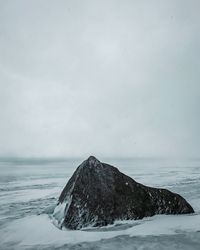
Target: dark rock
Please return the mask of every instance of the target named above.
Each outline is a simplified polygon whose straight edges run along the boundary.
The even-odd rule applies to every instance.
[[[72,229],[80,229],[89,226],[104,226],[108,224],[112,224],[115,220],[142,219],[143,217],[152,216],[156,214],[180,214],[193,213],[194,211],[190,204],[182,197],[165,189],[152,188],[138,183],[128,176],[122,173],[116,168],[110,165],[101,162],[91,155],[90,157],[79,166],[74,173],[63,190],[60,196],[58,205],[55,209],[53,215],[57,222],[57,224],[61,229],[63,226]]]

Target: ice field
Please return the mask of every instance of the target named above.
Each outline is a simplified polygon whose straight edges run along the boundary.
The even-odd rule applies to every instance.
[[[80,231],[60,230],[53,225],[51,217],[59,196],[63,188],[77,167],[84,159],[12,159],[5,158],[0,160],[0,249],[4,250],[13,249],[96,249],[167,249],[200,249],[200,160],[196,159],[190,160],[142,159],[99,159],[102,161],[118,167],[120,171],[130,176],[138,182],[152,186],[166,188],[183,196],[194,208],[196,214],[184,215],[159,215],[135,221],[116,221],[115,224],[100,228],[90,228]]]

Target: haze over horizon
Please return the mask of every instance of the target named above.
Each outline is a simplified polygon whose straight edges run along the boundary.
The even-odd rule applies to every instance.
[[[143,0],[137,1],[126,0],[122,1],[71,0],[63,1],[16,0],[6,1],[0,0],[0,157],[12,156],[17,157],[87,157],[91,155],[104,157],[200,157],[200,118],[199,114],[200,100],[200,62],[199,58],[200,44],[200,1],[190,0],[147,1]]]

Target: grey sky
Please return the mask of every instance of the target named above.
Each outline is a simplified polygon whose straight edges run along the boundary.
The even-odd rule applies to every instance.
[[[91,154],[98,156],[114,157],[155,156],[178,157],[198,157],[200,149],[200,82],[200,1],[196,0],[147,0],[79,1],[73,0],[69,1],[13,0],[7,1],[0,0],[0,156],[61,156],[68,157],[87,156]]]

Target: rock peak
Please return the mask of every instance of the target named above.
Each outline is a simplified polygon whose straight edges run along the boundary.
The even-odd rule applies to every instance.
[[[91,164],[100,163],[100,162],[96,157],[92,156],[90,156],[87,160],[88,163]]]
[[[80,166],[80,169],[86,169],[84,170],[89,169],[93,169],[94,167],[96,168],[102,165],[102,163],[96,158],[97,157],[91,156],[90,157],[83,161]]]

